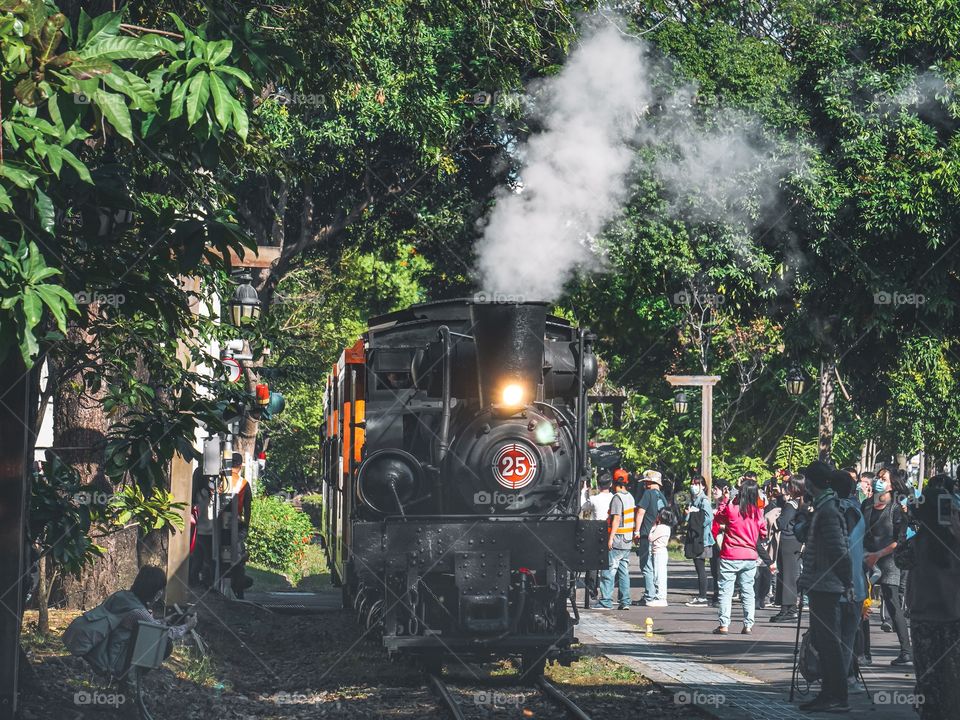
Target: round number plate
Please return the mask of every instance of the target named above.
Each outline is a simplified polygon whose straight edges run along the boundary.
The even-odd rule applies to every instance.
[[[514,490],[525,487],[533,481],[536,475],[537,467],[537,458],[533,451],[524,445],[517,443],[510,443],[502,446],[494,457],[492,465],[493,473],[498,483],[507,489]]]

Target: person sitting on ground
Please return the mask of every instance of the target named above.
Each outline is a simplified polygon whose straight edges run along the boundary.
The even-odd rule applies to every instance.
[[[654,607],[667,607],[668,544],[675,518],[674,512],[670,508],[666,507],[659,511],[654,525],[649,534],[649,539],[653,561],[655,594],[652,599],[647,600],[646,605]]]
[[[75,648],[84,646],[93,627],[110,628],[94,646],[82,655],[95,671],[105,676],[122,677],[126,670],[125,664],[129,654],[129,643],[140,621],[167,628],[167,644],[164,651],[165,658],[172,651],[173,641],[181,639],[197,625],[196,614],[189,614],[184,623],[171,626],[157,620],[148,608],[155,604],[162,598],[166,585],[166,574],[161,568],[154,566],[144,566],[138,573],[130,589],[113,593],[100,605],[74,620],[64,634],[64,645],[75,654],[79,654]]]
[[[808,494],[812,496],[812,516],[805,530],[805,546],[802,552],[802,571],[797,588],[809,597],[811,639],[818,653],[822,677],[820,693],[813,699],[800,705],[801,711],[849,712],[847,674],[843,666],[839,601],[844,595],[853,600],[853,580],[846,526],[840,502],[832,486],[838,473],[823,461],[815,461],[803,471],[808,485]],[[848,481],[846,474],[842,473],[844,482]]]
[[[960,502],[957,483],[949,475],[936,475],[928,481],[923,491],[923,500],[910,509],[916,534],[897,552],[896,563],[909,567],[911,580],[907,590],[906,605],[910,611],[917,699],[921,699],[918,710],[921,720],[945,720],[956,718],[960,704],[960,564]]]
[[[744,621],[742,634],[751,634],[755,609],[754,586],[758,555],[757,549],[758,539],[765,535],[766,527],[759,505],[759,490],[755,480],[744,478],[736,502],[729,501],[725,495],[716,513],[715,522],[724,528],[724,536],[720,556],[720,575],[719,626],[714,630],[714,634],[727,634],[730,621],[734,583],[739,589]]]

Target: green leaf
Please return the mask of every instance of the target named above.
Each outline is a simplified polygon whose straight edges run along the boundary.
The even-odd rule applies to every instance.
[[[188,78],[193,76],[196,69],[205,63],[204,57],[194,57],[188,61],[186,66],[185,73]]]
[[[230,94],[228,90],[216,73],[210,73],[210,88],[217,120],[221,128],[226,131],[228,128],[233,110],[233,104],[237,102]]]
[[[185,81],[177,83],[171,97],[171,106],[169,120],[173,120],[178,118],[183,114],[184,104],[188,87],[188,83]]]
[[[108,12],[97,16],[92,19],[91,28],[89,32],[82,43],[78,42],[78,46],[82,49],[89,45],[94,45],[111,37],[116,37],[119,31],[122,20],[122,13],[118,12]]]
[[[206,72],[197,74],[190,80],[186,104],[188,127],[193,125],[199,120],[205,109],[206,103],[209,97],[210,87],[210,81],[209,76]]]
[[[94,101],[105,117],[119,134],[133,143],[132,125],[129,110],[121,95],[106,92],[98,88],[93,97]]]
[[[166,37],[154,34],[146,34],[140,38],[142,42],[153,46],[172,55],[174,55],[178,53],[182,45],[174,42],[170,39]]]
[[[36,194],[35,205],[40,226],[47,234],[54,235],[55,219],[55,212],[53,203],[51,199],[39,186],[34,189]]]
[[[55,145],[46,146],[45,154],[52,170],[57,178],[59,179],[63,161],[63,149]]]
[[[132,100],[131,107],[146,112],[156,112],[156,101],[152,90],[145,80],[132,73],[121,70],[102,77],[104,82],[112,89],[122,93]]]
[[[240,69],[229,65],[224,65],[216,67],[216,72],[230,75],[237,78],[249,89],[253,88],[251,80],[247,73]]]
[[[43,305],[40,299],[35,293],[32,288],[27,287],[24,291],[22,297],[22,301],[25,324],[27,332],[31,332],[34,327],[39,323],[42,316]]]
[[[207,45],[205,57],[210,64],[214,66],[218,65],[228,57],[232,51],[233,47],[233,43],[230,39],[211,42]]]
[[[139,59],[147,59],[153,57],[159,53],[160,49],[153,44],[145,43],[139,38],[118,36],[112,37],[107,36],[95,43],[90,43],[84,46],[80,54],[85,59],[114,60]]]
[[[64,161],[76,171],[81,180],[89,184],[93,184],[93,181],[87,166],[69,150],[65,148],[61,148]]]
[[[249,125],[248,117],[241,103],[236,101],[233,107],[233,120],[234,130],[243,141],[246,142],[248,133]]]
[[[77,29],[77,34],[76,43],[79,47],[83,45],[92,29],[92,24],[90,16],[81,8]]]
[[[15,165],[8,161],[0,165],[0,177],[6,177],[18,187],[25,189],[32,187],[36,183],[38,176],[31,172],[21,167]]]

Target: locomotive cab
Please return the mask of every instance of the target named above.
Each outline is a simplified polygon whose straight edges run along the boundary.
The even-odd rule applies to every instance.
[[[574,573],[602,568],[606,561],[605,523],[579,519],[579,489],[586,474],[586,392],[596,379],[597,365],[589,334],[548,313],[544,303],[483,303],[461,300],[424,304],[373,319],[364,338],[346,352],[327,383],[327,436],[324,443],[326,508],[323,532],[335,577],[343,581],[344,597],[368,627],[380,629],[387,650],[424,656],[497,657],[517,654],[540,661],[572,641]]]

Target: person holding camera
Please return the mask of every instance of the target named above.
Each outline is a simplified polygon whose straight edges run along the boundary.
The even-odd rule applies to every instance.
[[[898,543],[898,539],[904,531],[905,514],[898,503],[894,502],[890,474],[882,471],[875,479],[872,501],[863,505],[863,512],[866,531],[864,542],[864,566],[869,575],[875,568],[879,570],[879,583],[884,606],[890,618],[899,640],[900,653],[889,663],[894,666],[911,664],[912,660],[909,634],[903,611],[901,591],[901,572],[895,563],[893,555]],[[863,624],[865,647],[870,648],[869,638],[870,626],[868,618]]]
[[[800,705],[800,710],[814,712],[849,712],[847,674],[843,664],[841,598],[845,596],[852,602],[854,591],[846,524],[840,502],[832,486],[842,474],[844,483],[849,481],[846,473],[835,471],[824,462],[816,461],[803,471],[807,482],[807,492],[812,498],[812,512],[807,526],[797,532],[805,542],[801,557],[802,567],[798,588],[809,597],[811,638],[819,656],[821,671],[821,692],[813,699]]]
[[[911,573],[906,596],[906,604],[910,612],[918,712],[921,720],[945,720],[956,718],[960,704],[960,572],[960,497],[955,479],[946,475],[937,475],[928,481],[920,499],[910,507],[910,524],[916,534],[907,541],[904,536],[895,553],[895,563]]]

